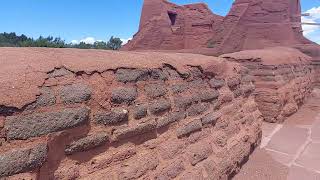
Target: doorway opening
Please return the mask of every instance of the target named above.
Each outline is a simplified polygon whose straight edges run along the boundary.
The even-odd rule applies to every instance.
[[[171,26],[174,26],[176,22],[177,14],[178,13],[168,11],[168,15],[171,22]]]

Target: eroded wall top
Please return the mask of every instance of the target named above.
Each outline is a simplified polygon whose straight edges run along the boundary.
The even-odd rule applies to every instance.
[[[0,99],[0,107],[6,106],[7,107],[21,108],[34,101],[40,93],[39,88],[49,76],[50,72],[63,67],[74,73],[87,74],[91,74],[98,72],[114,71],[120,68],[159,68],[166,64],[168,64],[176,69],[182,74],[186,73],[186,68],[188,65],[193,66],[201,66],[204,71],[226,75],[232,72],[230,65],[218,58],[202,56],[190,54],[150,53],[133,52],[135,53],[91,50],[62,49],[36,48],[0,48],[0,62],[1,66],[0,75],[0,80],[1,84],[0,91],[2,95]]]

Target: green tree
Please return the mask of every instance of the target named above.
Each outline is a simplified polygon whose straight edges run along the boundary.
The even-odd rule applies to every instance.
[[[102,41],[96,41],[93,45],[94,48],[97,49],[108,49],[107,44],[106,42]]]
[[[108,42],[100,41],[98,41],[93,44],[87,44],[83,42],[82,42],[78,44],[67,44],[64,40],[59,37],[47,36],[49,37],[40,36],[36,39],[30,38],[23,34],[21,35],[20,36],[13,32],[9,33],[3,32],[5,33],[0,33],[0,47],[40,47],[61,48],[71,48],[92,49],[102,49],[117,50],[121,48],[122,42],[120,38],[116,38],[112,36]]]
[[[107,48],[111,50],[118,50],[122,47],[122,43],[123,43],[120,38],[114,38],[113,35],[107,43]]]
[[[80,42],[79,44],[74,46],[75,48],[86,49],[91,49],[92,45],[88,44],[87,44],[84,42]]]

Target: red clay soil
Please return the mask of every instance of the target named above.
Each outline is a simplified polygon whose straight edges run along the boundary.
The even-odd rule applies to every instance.
[[[117,52],[93,50],[61,49],[39,48],[0,48],[0,79],[1,87],[0,91],[1,95],[0,101],[0,105],[11,107],[21,108],[27,104],[33,102],[40,93],[38,87],[42,86],[46,78],[48,78],[48,72],[52,71],[56,68],[64,67],[73,72],[83,72],[90,74],[93,72],[100,72],[120,68],[157,68],[162,66],[165,64],[169,64],[183,74],[187,65],[194,66],[200,66],[204,69],[212,67],[217,64],[219,68],[211,70],[213,71],[223,71],[223,73],[228,74],[228,66],[225,61],[222,61],[218,58],[199,55],[187,54],[160,53],[124,52]]]

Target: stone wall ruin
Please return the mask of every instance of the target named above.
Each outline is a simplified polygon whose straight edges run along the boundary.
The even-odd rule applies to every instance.
[[[128,42],[122,49],[125,50],[157,50],[161,49],[166,50],[191,49],[195,48],[206,47],[208,42],[212,35],[214,27],[221,23],[223,17],[212,13],[206,4],[202,3],[179,6],[175,4],[171,3],[166,0],[145,0],[143,6],[140,22],[140,26],[138,32],[134,35],[133,40]]]
[[[254,83],[256,87],[255,96],[255,100],[258,105],[260,111],[263,115],[265,121],[281,123],[288,117],[295,113],[303,103],[313,89],[317,74],[311,63],[312,58],[295,49],[290,48],[278,47],[279,48],[274,48],[259,50],[252,50],[236,52],[237,53],[226,54],[221,56],[231,61],[240,63],[249,69],[250,73],[254,79]]]
[[[10,77],[0,76],[3,83],[1,90],[11,89],[16,93],[7,92],[7,96],[1,98],[0,129],[1,134],[0,157],[0,177],[8,177],[8,179],[30,178],[37,179],[145,179],[199,179],[203,178],[224,179],[233,176],[260,142],[262,117],[253,98],[254,85],[250,78],[243,78],[250,76],[248,69],[222,59],[197,55],[182,55],[159,53],[133,53],[101,51],[24,48],[1,48],[0,55],[6,59],[0,59],[3,64],[1,74],[11,73]],[[23,77],[29,80],[14,82],[10,80],[19,77],[27,72],[30,76]],[[41,81],[37,86],[39,93],[28,90]],[[16,71],[10,70],[12,63]],[[17,83],[13,89],[10,83]],[[52,52],[57,56],[48,56]],[[28,98],[22,99],[24,93]]]

